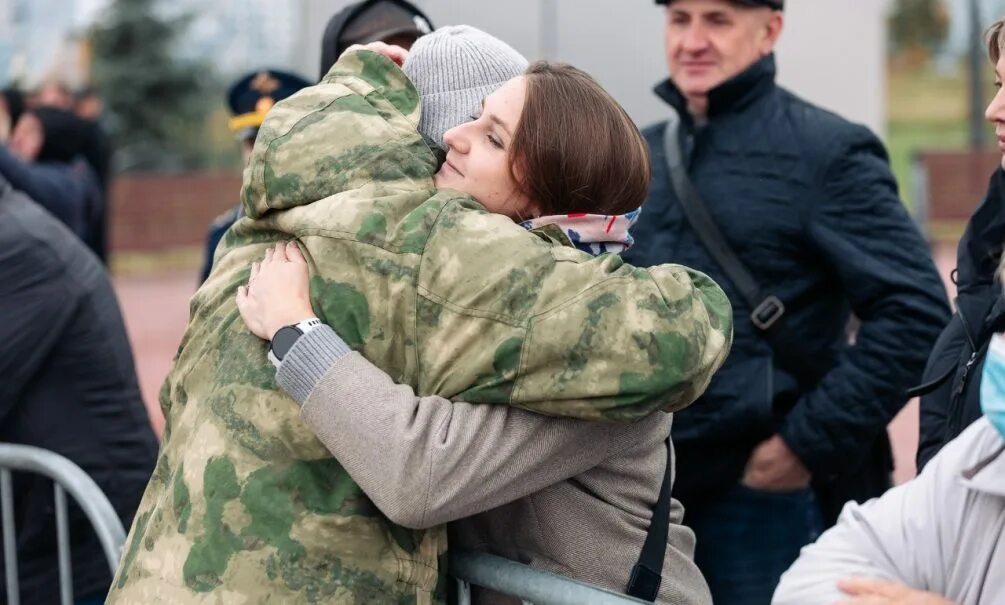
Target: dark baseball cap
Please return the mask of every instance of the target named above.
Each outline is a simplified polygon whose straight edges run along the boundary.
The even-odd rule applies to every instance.
[[[776,10],[784,10],[784,0],[729,0],[735,3],[753,7],[767,7]],[[656,0],[656,5],[666,5],[672,2],[674,0]]]
[[[419,8],[406,0],[366,0],[347,5],[329,19],[322,38],[320,72],[319,78],[323,78],[342,53],[352,44],[364,44],[377,41],[393,41],[400,44],[402,40],[413,41],[423,35],[431,32],[433,28],[428,18]]]
[[[344,47],[388,39],[395,36],[405,35],[416,38],[432,31],[429,21],[420,11],[409,3],[386,0],[381,0],[374,2],[365,2],[346,24],[345,29],[341,32],[340,41]]]

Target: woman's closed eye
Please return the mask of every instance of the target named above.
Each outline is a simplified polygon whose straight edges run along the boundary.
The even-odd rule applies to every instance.
[[[501,150],[506,149],[501,139],[494,134],[490,133],[486,136],[491,145]]]

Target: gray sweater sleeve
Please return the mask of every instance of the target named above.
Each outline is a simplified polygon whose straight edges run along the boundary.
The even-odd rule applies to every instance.
[[[281,363],[276,376],[279,386],[302,405],[329,368],[337,361],[353,350],[327,325],[322,325],[297,339]]]
[[[489,510],[536,492],[592,468],[608,456],[611,425],[547,417],[502,405],[470,404],[434,396],[418,397],[410,387],[395,384],[388,375],[356,353],[345,351],[332,330],[324,326],[300,338],[284,360],[278,375],[280,386],[302,401],[301,417],[384,514],[395,523],[410,528],[430,527]]]

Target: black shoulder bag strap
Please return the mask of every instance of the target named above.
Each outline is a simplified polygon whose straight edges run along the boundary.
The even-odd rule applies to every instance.
[[[750,320],[761,332],[771,348],[778,363],[796,376],[797,380],[804,386],[813,385],[825,375],[829,368],[821,359],[804,351],[802,341],[785,323],[785,306],[779,298],[772,294],[765,295],[751,273],[735,253],[706,207],[685,168],[679,143],[680,116],[673,111],[664,132],[664,151],[672,185],[686,218],[705,247],[732,282],[751,309]]]
[[[667,463],[658,498],[654,505],[649,529],[637,564],[633,568],[626,593],[630,596],[651,602],[656,600],[662,580],[662,572],[668,538],[672,482],[673,458],[671,441],[669,436],[666,441],[667,453]]]

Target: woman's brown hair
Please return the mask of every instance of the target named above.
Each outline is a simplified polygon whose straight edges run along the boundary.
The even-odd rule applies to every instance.
[[[987,43],[988,56],[993,64],[997,64],[1002,54],[1003,48],[1005,45],[1005,37],[1002,36],[1005,31],[1005,20],[999,20],[991,25],[986,32],[985,36]]]
[[[639,207],[647,195],[651,174],[648,148],[641,134],[623,108],[588,74],[567,64],[540,61],[531,64],[525,72],[526,99],[511,147],[512,168],[516,180],[521,186],[525,195],[535,202],[540,215],[587,213],[614,215],[626,213]]]

